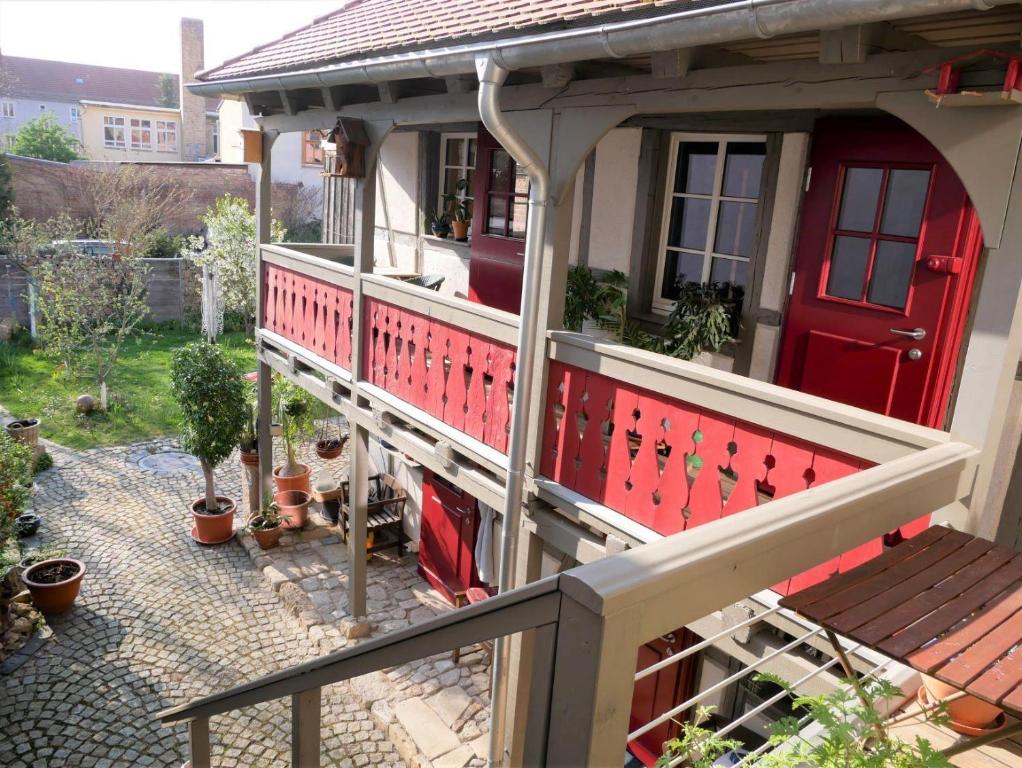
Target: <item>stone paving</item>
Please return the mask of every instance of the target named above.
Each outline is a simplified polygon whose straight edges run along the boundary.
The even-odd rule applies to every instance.
[[[137,454],[173,449],[171,442],[100,450],[77,453],[49,445],[56,466],[38,477],[34,506],[45,520],[37,543],[60,546],[86,563],[87,571],[79,600],[68,615],[51,619],[54,637],[12,675],[0,676],[0,765],[14,768],[148,766],[180,766],[186,757],[186,728],[161,729],[151,718],[159,710],[309,659],[321,652],[322,642],[294,620],[238,542],[205,548],[190,540],[188,503],[199,494],[201,479],[186,467],[170,472],[139,469]],[[332,766],[401,765],[396,749],[350,684],[339,684],[323,690],[323,764]],[[290,706],[282,700],[211,719],[214,765],[241,768],[287,764],[290,746]],[[233,458],[218,474],[218,489],[240,499],[240,472]]]
[[[355,679],[351,684],[363,706],[371,710],[375,724],[386,731],[402,757],[412,765],[451,768],[484,765],[488,747],[489,667],[481,653],[465,653],[456,666],[447,653]],[[285,533],[278,548],[263,552],[249,535],[240,540],[275,591],[301,623],[322,655],[362,640],[345,637],[353,623],[348,612],[347,577],[348,551],[331,526],[314,511],[310,511],[310,524],[300,533]],[[394,549],[373,555],[367,567],[367,609],[373,637],[418,623],[453,609],[416,571],[417,555],[411,552],[399,560]],[[324,472],[337,480],[347,477],[347,455],[325,464],[308,450],[300,460],[312,466],[314,479]]]

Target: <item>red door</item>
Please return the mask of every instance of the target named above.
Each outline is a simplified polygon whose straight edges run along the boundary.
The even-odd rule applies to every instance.
[[[695,692],[698,654],[693,654],[635,683],[630,717],[629,730],[633,731],[692,697]],[[679,735],[680,728],[676,722],[683,722],[689,715],[688,711],[683,713],[630,742],[628,746],[632,754],[648,766],[653,766],[663,753],[663,743]],[[684,627],[640,647],[636,670],[640,671],[699,642],[700,638]]]
[[[517,314],[520,308],[528,193],[528,179],[508,153],[488,132],[480,127],[477,144],[477,165],[472,189],[473,205],[471,252],[469,271],[469,298],[474,301]]]
[[[804,201],[793,285],[776,380],[781,385],[928,426],[943,427],[981,241],[978,221],[964,188],[948,163],[923,137],[897,121],[820,121],[813,137],[811,184]]]
[[[480,586],[474,555],[479,518],[475,499],[425,469],[423,476],[418,572],[453,604],[455,593],[464,591],[473,586]]]

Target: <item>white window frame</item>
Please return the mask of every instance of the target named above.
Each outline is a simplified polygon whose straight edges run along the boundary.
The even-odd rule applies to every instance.
[[[474,132],[446,132],[440,134],[440,146],[439,169],[437,211],[446,210],[444,204],[444,186],[447,169],[458,169],[464,172],[463,178],[467,178],[467,171],[476,171],[476,165],[467,165],[468,158],[467,143],[466,147],[466,165],[450,165],[446,163],[447,156],[446,147],[448,139],[470,139],[476,142],[477,151],[476,158],[478,162],[478,134]],[[469,188],[464,195],[459,196],[461,200],[468,199],[474,203],[473,190]]]
[[[130,148],[134,151],[153,151],[154,147],[154,133],[153,120],[149,118],[130,118],[129,125],[129,142]],[[148,130],[149,136],[149,140],[147,144],[140,141],[136,143],[134,137],[134,130],[141,132]]]
[[[73,105],[69,109],[69,115],[71,123],[79,123],[81,119],[81,112],[80,107]]]
[[[713,250],[721,202],[753,202],[758,204],[757,213],[762,211],[763,198],[742,198],[722,195],[723,178],[728,143],[767,143],[767,136],[762,134],[748,134],[672,132],[670,138],[670,147],[656,263],[656,269],[651,310],[658,314],[669,314],[674,307],[675,301],[662,298],[666,254],[668,250],[695,255],[701,254],[703,258],[703,272],[700,279],[704,283],[710,279],[713,259],[717,258],[748,262],[751,270],[752,258],[719,253]],[[679,146],[686,143],[718,143],[718,152],[712,191],[710,195],[691,193],[678,193],[674,191],[675,187]],[[675,198],[694,198],[710,200],[710,213],[707,229],[706,241],[702,250],[667,245],[672,205]]]
[[[173,120],[156,120],[154,130],[156,151],[166,153],[175,153],[178,151],[177,130],[177,121]],[[173,136],[173,144],[171,145],[166,141],[166,137]],[[161,142],[161,134],[165,140]]]
[[[123,116],[109,115],[104,115],[103,121],[104,141],[104,147],[109,148],[122,149],[126,149],[128,137],[128,129],[126,124],[126,120]],[[121,138],[119,142],[115,139],[111,140],[107,138],[106,131],[108,127],[111,128],[119,128],[121,133]]]
[[[215,119],[212,123],[212,129],[211,133],[212,141],[212,153],[215,157],[219,157],[220,153],[220,138],[219,121]]]
[[[0,117],[12,119],[16,117],[16,110],[15,103],[10,100],[0,100]]]

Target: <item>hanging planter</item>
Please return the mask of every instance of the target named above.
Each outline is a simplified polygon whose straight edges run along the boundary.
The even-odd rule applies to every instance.
[[[316,452],[319,458],[323,460],[332,460],[338,458],[342,453],[349,436],[341,432],[340,423],[340,416],[337,416],[335,422],[337,434],[336,437],[331,436],[329,428],[331,421],[329,418],[321,420],[321,424],[316,445]]]

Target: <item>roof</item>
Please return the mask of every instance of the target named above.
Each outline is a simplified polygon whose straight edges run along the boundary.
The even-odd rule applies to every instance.
[[[446,43],[574,26],[608,15],[656,15],[660,8],[688,3],[699,4],[699,0],[447,0],[352,0],[338,10],[276,40],[198,74],[197,80],[211,81],[283,72],[335,63],[365,55],[420,47],[441,42]]]
[[[91,101],[145,107],[162,107],[160,81],[166,76],[171,77],[176,93],[180,77],[175,74],[2,55],[0,59],[0,66],[9,81],[9,96],[16,97],[65,102]],[[207,110],[216,110],[218,99],[207,99]]]

